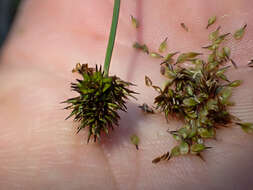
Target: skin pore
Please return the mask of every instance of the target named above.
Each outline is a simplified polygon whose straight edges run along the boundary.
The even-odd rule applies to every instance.
[[[203,154],[205,162],[194,156],[179,157],[156,165],[151,163],[152,159],[170,150],[177,142],[165,131],[169,128],[173,130],[181,126],[182,122],[171,119],[167,124],[162,114],[148,115],[143,114],[137,105],[144,103],[152,104],[157,92],[145,86],[144,76],[148,75],[156,85],[163,86],[164,78],[160,75],[159,61],[133,49],[132,44],[136,41],[147,44],[155,52],[162,41],[168,36],[168,51],[172,52],[176,51],[185,52],[189,51],[202,52],[201,46],[209,44],[207,35],[221,25],[222,33],[233,32],[248,22],[245,37],[240,41],[231,40],[226,44],[231,47],[233,60],[238,64],[238,70],[232,69],[227,73],[231,80],[244,80],[243,84],[234,91],[232,98],[236,105],[230,111],[244,121],[253,122],[253,71],[246,66],[248,60],[252,59],[253,21],[252,0],[225,0],[201,1],[185,0],[181,1],[169,0],[152,1],[154,0],[122,1],[117,35],[109,73],[138,85],[132,89],[139,93],[137,101],[131,99],[128,104],[128,113],[121,113],[120,127],[111,132],[109,137],[103,136],[101,143],[86,143],[87,134],[85,130],[75,136],[75,124],[70,120],[64,120],[69,113],[60,102],[75,95],[70,89],[70,82],[75,80],[77,75],[70,72],[77,62],[103,65],[112,16],[113,0],[78,0],[74,1],[64,0],[24,0],[10,35],[1,52],[0,79],[1,83],[0,96],[0,185],[2,189],[52,189],[56,190],[81,189],[173,189],[251,189],[253,184],[252,175],[253,137],[235,126],[218,130],[216,140],[208,140],[207,146],[214,147]],[[214,15],[218,17],[217,23],[207,31],[205,28],[208,18]],[[131,144],[130,137],[134,133],[140,137],[139,151]],[[130,15],[135,16],[141,24],[137,30],[131,25]],[[187,33],[180,25],[181,21],[185,23],[189,29]]]

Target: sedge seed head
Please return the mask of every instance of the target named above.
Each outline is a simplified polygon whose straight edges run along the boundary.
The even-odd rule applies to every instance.
[[[71,98],[63,102],[68,104],[68,106],[64,108],[72,110],[71,114],[65,119],[67,119],[73,116],[75,121],[81,122],[77,129],[77,133],[86,127],[89,130],[87,143],[93,135],[94,142],[99,139],[102,132],[108,133],[109,129],[113,129],[114,126],[118,126],[118,122],[120,118],[118,110],[127,112],[126,101],[130,96],[132,97],[135,92],[129,89],[132,84],[128,82],[122,80],[116,76],[105,76],[101,68],[95,67],[97,68],[92,68],[88,67],[88,64],[77,65],[74,71],[79,73],[82,77],[82,79],[77,79],[75,83],[71,83],[71,89],[79,94],[77,97]]]

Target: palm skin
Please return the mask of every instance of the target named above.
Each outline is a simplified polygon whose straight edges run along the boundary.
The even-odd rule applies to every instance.
[[[251,8],[253,4],[250,0],[196,1],[187,0],[181,1],[164,0],[158,1],[147,0],[131,1],[122,1],[120,17],[115,46],[111,65],[110,74],[116,74],[123,79],[134,83],[138,86],[133,89],[139,93],[137,101],[131,100],[128,105],[128,113],[121,113],[120,127],[111,132],[109,137],[102,136],[102,142],[86,144],[87,132],[83,131],[75,136],[76,126],[71,120],[64,121],[69,112],[61,109],[65,106],[59,103],[75,95],[70,89],[70,84],[77,76],[70,72],[76,63],[103,64],[105,52],[111,21],[113,0],[93,1],[77,1],[59,0],[36,1],[28,0],[23,3],[10,36],[3,49],[1,55],[0,79],[1,83],[0,98],[1,127],[0,132],[0,185],[2,189],[124,189],[251,189],[253,184],[251,171],[253,167],[252,161],[253,151],[253,137],[234,125],[229,128],[220,129],[217,133],[217,140],[210,140],[206,143],[213,148],[204,153],[205,163],[197,157],[191,156],[180,157],[155,165],[151,163],[152,159],[170,150],[176,143],[166,131],[169,128],[173,130],[182,125],[179,121],[171,120],[167,124],[162,114],[147,116],[141,112],[137,105],[144,103],[152,104],[156,92],[146,87],[144,83],[144,76],[148,75],[155,84],[163,84],[164,79],[159,73],[159,61],[139,52],[132,48],[133,42],[138,41],[146,43],[152,50],[156,50],[162,40],[168,36],[168,50],[184,52],[189,51],[204,51],[199,47],[208,44],[207,38],[208,32],[205,28],[209,16],[217,15],[219,23],[209,29],[214,30],[217,25],[221,25],[223,32],[232,32],[248,22],[248,27],[245,37],[239,42],[233,40],[229,44],[232,48],[232,57],[240,67],[236,70],[232,69],[228,76],[232,79],[239,79],[244,81],[243,85],[236,89],[232,98],[236,104],[230,111],[245,121],[253,122],[253,109],[252,70],[246,67],[247,61],[252,58],[252,28],[253,14]],[[141,140],[138,152],[129,140],[132,134],[137,134]],[[130,15],[136,16],[140,22],[140,28],[136,30],[131,24]],[[185,32],[180,26],[181,21],[189,27],[189,33]]]

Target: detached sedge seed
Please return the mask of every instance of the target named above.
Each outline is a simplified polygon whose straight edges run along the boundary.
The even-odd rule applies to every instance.
[[[131,15],[130,14],[132,25],[136,28],[140,27],[139,26],[139,23],[137,19]]]
[[[166,51],[167,47],[167,38],[165,38],[165,40],[160,44],[159,48],[159,52],[162,53],[165,51]]]
[[[135,145],[137,150],[139,150],[139,146],[137,145],[139,145],[139,141],[140,141],[138,136],[134,134],[135,135],[132,135],[130,139],[132,144]]]
[[[154,112],[155,111],[151,108],[145,103],[144,102],[141,106],[137,106],[145,113],[149,113],[153,114]]]
[[[216,19],[217,19],[216,16],[213,16],[209,18],[208,21],[208,25],[207,23],[206,29],[208,29],[211,25],[215,23]]]
[[[238,29],[234,34],[235,35],[233,35],[236,40],[239,40],[244,36],[245,30],[247,26],[247,24],[245,24],[242,28]]]
[[[181,27],[186,31],[188,32],[189,31],[187,26],[183,23],[180,23]]]
[[[144,44],[142,45],[137,42],[136,41],[133,45],[133,48],[140,50],[148,54],[149,54],[149,50],[146,44]]]

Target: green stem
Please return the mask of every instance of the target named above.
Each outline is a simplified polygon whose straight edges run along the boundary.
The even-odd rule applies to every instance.
[[[120,8],[120,0],[114,0],[114,5],[112,21],[110,33],[110,35],[107,48],[105,60],[104,65],[104,72],[105,76],[108,76],[109,72],[109,69],[112,55],[115,39],[116,35],[116,31],[118,23],[119,12]]]

